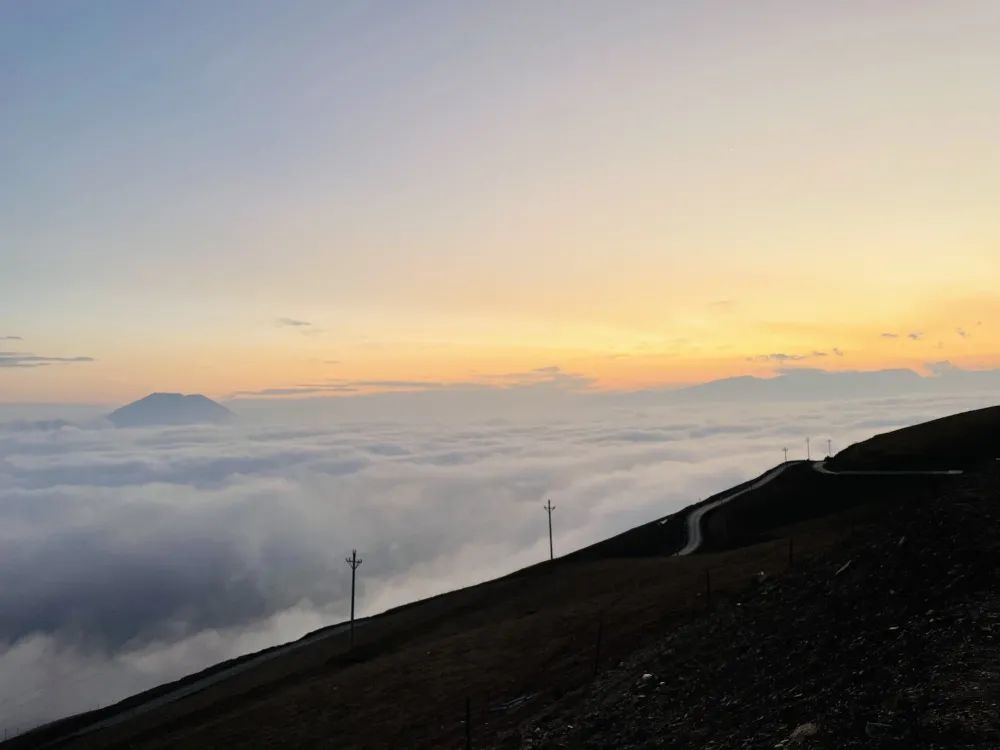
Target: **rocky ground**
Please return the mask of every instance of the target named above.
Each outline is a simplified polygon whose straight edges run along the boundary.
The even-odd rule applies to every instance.
[[[704,750],[786,748],[1000,748],[1000,576],[997,569],[1000,547],[1000,483],[993,474],[971,477],[942,495],[902,498],[884,507],[868,522],[857,526],[837,548],[722,604],[712,613],[674,628],[601,675],[571,701],[552,706],[497,742],[498,747],[553,748],[700,748]]]

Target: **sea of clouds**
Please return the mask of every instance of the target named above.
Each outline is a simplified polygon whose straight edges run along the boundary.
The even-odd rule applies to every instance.
[[[359,572],[359,615],[376,613],[389,607],[509,572],[548,556],[544,500],[552,498],[557,555],[672,512],[779,463],[784,445],[801,458],[809,435],[817,455],[825,452],[828,437],[836,449],[884,430],[991,403],[989,398],[965,395],[773,404],[713,404],[628,407],[565,398],[546,413],[414,419],[301,419],[302,405],[282,423],[279,408],[265,419],[246,417],[229,426],[114,429],[95,421],[81,426],[20,421],[0,424],[0,726],[12,729],[99,706],[231,657],[289,640],[347,617],[350,576],[343,559],[355,547],[365,562]]]

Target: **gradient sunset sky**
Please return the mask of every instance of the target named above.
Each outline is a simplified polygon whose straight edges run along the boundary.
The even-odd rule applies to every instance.
[[[1000,367],[1000,4],[990,1],[705,2],[623,1],[388,2],[41,0],[0,5],[0,401],[122,402],[158,390],[227,394],[311,383],[408,381],[500,382],[506,374],[556,366],[610,388],[687,383],[796,365],[833,369],[916,368],[942,359],[967,368]]]

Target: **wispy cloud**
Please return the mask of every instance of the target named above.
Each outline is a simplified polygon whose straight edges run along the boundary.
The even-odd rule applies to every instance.
[[[891,332],[884,332],[880,334],[880,338],[889,339],[899,339],[899,334]]]
[[[21,336],[9,335],[0,336],[0,341],[19,341],[23,340]]]
[[[479,385],[470,383],[448,383],[437,381],[415,380],[348,380],[344,379],[318,383],[306,383],[287,386],[270,387],[257,390],[242,390],[229,394],[229,398],[251,397],[296,396],[327,394],[357,393],[361,391],[401,391],[438,390],[448,388],[473,387]]]
[[[475,380],[459,381],[449,381],[410,379],[332,379],[317,383],[304,383],[253,390],[243,390],[229,394],[228,398],[255,397],[296,396],[349,393],[390,393],[395,392],[492,390],[499,391],[521,388],[557,388],[567,392],[582,391],[593,383],[592,379],[576,373],[565,372],[559,366],[548,366],[522,372],[515,372],[481,376]]]
[[[916,341],[922,340],[924,337],[924,332],[911,332],[906,335],[910,339]]]
[[[355,387],[366,388],[409,389],[436,389],[446,387],[450,384],[439,381],[413,380],[376,380],[368,380],[346,381],[346,383]]]
[[[327,331],[323,328],[316,326],[310,321],[286,317],[276,318],[275,325],[282,328],[291,328],[304,336],[311,337],[319,336]]]
[[[837,347],[833,347],[831,350],[834,355],[838,357],[843,357],[844,355],[844,351]]]
[[[756,362],[772,362],[783,363],[801,361],[810,359],[827,357],[828,353],[824,351],[815,350],[811,352],[798,354],[779,353],[761,354],[746,358],[747,361]],[[836,356],[842,356],[841,352]],[[839,351],[835,349],[835,353]]]
[[[800,361],[808,358],[808,355],[799,355],[783,353],[773,353],[767,354],[757,355],[751,359],[754,361],[766,361],[779,362]]]
[[[584,390],[595,383],[593,379],[578,373],[568,372],[555,365],[551,365],[520,372],[511,372],[484,376],[485,382],[480,385],[487,387],[518,388],[529,387],[557,387],[569,390]]]
[[[959,327],[955,329],[955,330],[958,335],[963,338],[969,338],[969,334],[964,328],[960,327]]]
[[[32,353],[14,352],[0,352],[0,368],[34,368],[58,364],[93,362],[94,358],[86,356],[66,357],[52,357],[37,355]]]
[[[358,389],[347,385],[335,384],[310,384],[308,385],[266,388],[258,390],[245,390],[232,393],[228,398],[263,397],[300,396],[315,395],[325,393],[356,393]]]

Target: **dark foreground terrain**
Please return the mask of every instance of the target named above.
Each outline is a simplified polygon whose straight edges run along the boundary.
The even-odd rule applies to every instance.
[[[666,632],[581,690],[579,699],[541,714],[521,730],[525,747],[622,748],[1000,748],[1000,536],[1000,484],[994,474],[968,478],[934,497],[916,495],[880,505],[833,548],[716,607],[713,613]]]
[[[334,630],[176,700],[149,702],[160,690],[88,715],[71,718],[8,742],[11,747],[107,748],[223,748],[238,747],[435,748],[508,748],[1000,748],[1000,682],[996,640],[1000,635],[1000,577],[998,573],[1000,480],[996,461],[977,460],[963,476],[856,476],[823,474],[807,463],[789,464],[777,479],[705,515],[703,549],[688,557],[671,556],[685,541],[685,513],[648,524],[568,556],[503,578],[393,610],[363,622],[352,650],[345,632]],[[919,464],[941,447],[923,433]],[[895,432],[865,447],[870,451],[901,439]],[[944,439],[950,443],[956,423],[950,422]],[[969,417],[981,427],[982,412]]]

